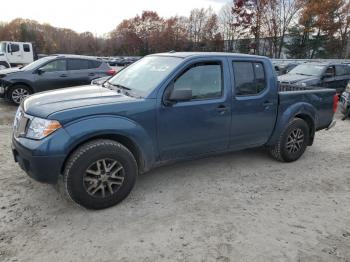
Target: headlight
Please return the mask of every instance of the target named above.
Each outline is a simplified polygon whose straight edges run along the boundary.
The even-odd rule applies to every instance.
[[[34,117],[31,121],[27,130],[26,136],[27,138],[36,139],[41,139],[49,135],[54,132],[58,129],[62,127],[60,123],[58,121],[54,120],[41,119],[41,118]]]

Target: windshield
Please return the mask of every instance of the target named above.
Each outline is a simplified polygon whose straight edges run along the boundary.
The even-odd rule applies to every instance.
[[[35,61],[27,65],[20,69],[25,70],[30,70],[35,69],[44,63],[50,60],[49,58],[42,58],[40,59]]]
[[[6,51],[6,43],[4,42],[2,43],[0,43],[0,53],[5,53]]]
[[[182,62],[182,58],[172,57],[148,56],[131,65],[118,73],[118,74],[109,80],[108,83],[114,86],[130,90],[129,93],[144,97],[149,94],[152,90],[164,80],[167,75],[178,65]]]
[[[321,65],[303,64],[304,65],[299,65],[297,66],[288,73],[290,74],[294,74],[312,76],[320,76],[322,73],[325,67],[326,66]]]

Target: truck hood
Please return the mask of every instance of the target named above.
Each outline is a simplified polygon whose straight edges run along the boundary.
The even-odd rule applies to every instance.
[[[278,81],[280,82],[294,84],[292,83],[303,82],[309,82],[314,81],[319,79],[315,76],[309,76],[294,74],[286,74],[284,75],[278,76]]]
[[[24,110],[29,115],[46,118],[53,113],[69,109],[97,105],[112,103],[116,103],[134,100],[137,99],[121,94],[116,91],[101,87],[92,85],[61,89],[60,90],[44,92],[33,95],[26,99],[23,104]]]

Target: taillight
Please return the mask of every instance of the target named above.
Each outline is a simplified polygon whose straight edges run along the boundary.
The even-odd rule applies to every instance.
[[[106,73],[108,74],[106,75],[112,76],[116,74],[117,73],[115,69],[109,69]]]
[[[338,105],[339,99],[339,98],[338,94],[335,94],[333,98],[333,112],[336,113]]]

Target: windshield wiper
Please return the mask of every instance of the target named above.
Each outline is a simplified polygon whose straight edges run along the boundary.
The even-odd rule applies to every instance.
[[[132,89],[119,84],[114,84],[110,82],[107,81],[107,83],[115,87],[120,88],[126,90],[130,90]]]

